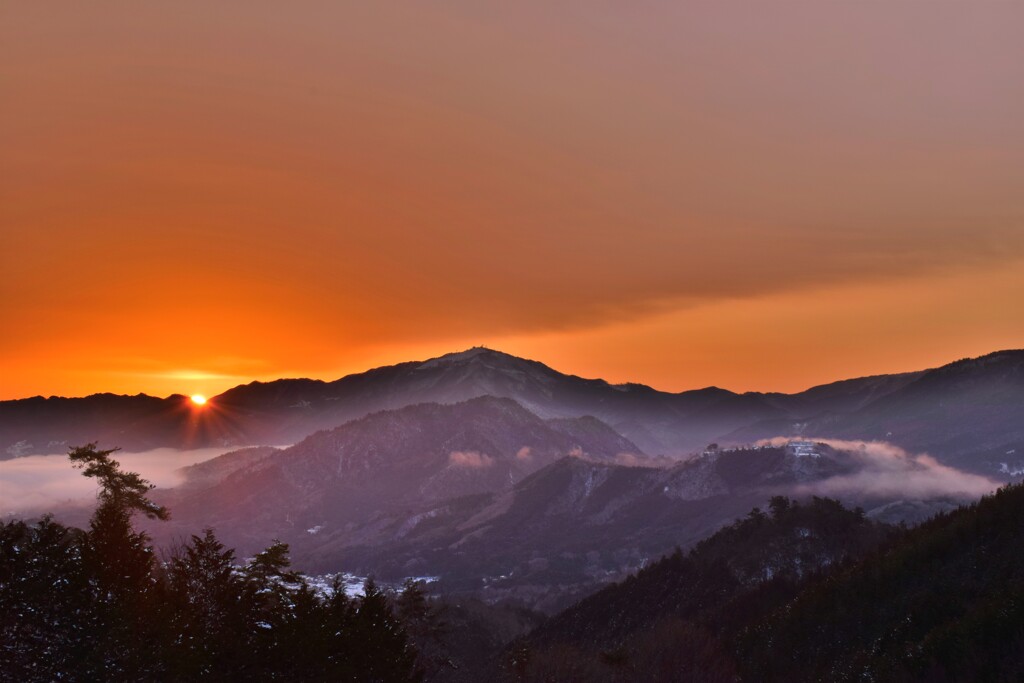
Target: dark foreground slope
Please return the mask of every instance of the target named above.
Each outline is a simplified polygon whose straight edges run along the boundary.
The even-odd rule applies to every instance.
[[[1024,674],[1024,486],[1016,485],[905,532],[877,526],[827,500],[796,507],[776,501],[770,517],[755,513],[700,544],[691,554],[670,556],[622,583],[607,588],[552,619],[506,653],[504,672],[512,680],[833,681],[1018,681]]]
[[[684,674],[688,668],[703,676],[698,680],[733,680],[736,664],[716,631],[727,614],[729,622],[761,605],[759,600],[744,606],[742,600],[767,584],[772,587],[766,598],[771,605],[792,594],[808,575],[861,555],[895,533],[895,528],[866,519],[862,512],[847,510],[834,500],[816,498],[804,505],[779,497],[772,499],[770,514],[757,510],[698,544],[690,553],[676,552],[622,582],[608,587],[549,620],[511,650],[507,664],[525,680],[688,680],[664,677],[663,669]]]
[[[1004,488],[976,504],[936,518],[912,531],[895,546],[870,556],[851,569],[812,583],[787,608],[765,616],[740,634],[736,647],[748,679],[774,680],[1009,681],[1024,680],[1024,485],[1015,485]]]

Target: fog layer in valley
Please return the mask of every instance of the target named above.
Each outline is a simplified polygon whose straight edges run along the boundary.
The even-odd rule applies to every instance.
[[[926,453],[911,453],[888,442],[816,438],[804,440],[825,444],[837,450],[847,452],[857,461],[859,468],[855,473],[836,476],[802,486],[798,491],[833,497],[852,495],[919,498],[924,499],[936,497],[978,498],[997,489],[1002,484],[984,476],[968,473],[940,463]],[[784,445],[793,439],[778,437],[758,442],[764,445]]]
[[[52,455],[33,455],[0,462],[0,515],[39,514],[58,507],[93,503],[97,490],[96,480],[83,477],[81,470],[75,469],[67,457]],[[121,465],[123,470],[137,472],[160,488],[174,487],[184,480],[180,468],[210,459],[235,449],[231,448],[209,448],[190,450],[160,448],[143,452],[117,452],[113,456]]]
[[[960,498],[976,498],[991,492],[999,486],[999,482],[941,464],[927,454],[914,454],[889,443],[819,438],[813,440],[849,454],[860,464],[856,472],[832,477],[801,486],[798,492],[836,497],[863,495],[893,497],[927,498],[949,496]],[[0,462],[0,516],[32,515],[70,506],[91,505],[97,491],[96,483],[74,468],[66,457],[51,455],[34,455]],[[211,448],[188,450],[163,448],[142,452],[117,452],[114,456],[124,470],[137,472],[160,488],[171,488],[183,483],[182,468],[211,459],[235,449],[229,448]],[[493,463],[491,457],[483,453],[458,451],[451,454],[451,466],[472,469],[484,469]],[[667,467],[680,461],[666,458],[645,458],[623,454],[615,463],[624,466]],[[758,442],[763,445],[783,445],[792,439],[779,437]],[[517,457],[528,459],[530,450],[523,448]]]

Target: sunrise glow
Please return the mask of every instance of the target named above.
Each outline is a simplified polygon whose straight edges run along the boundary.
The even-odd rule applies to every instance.
[[[1024,316],[1013,315],[1024,295],[1024,133],[1023,42],[1024,3],[927,3],[699,3],[504,3],[485,9],[474,3],[314,3],[297,12],[257,2],[241,14],[185,3],[135,5],[7,3],[0,25],[0,130],[5,131],[0,167],[0,319],[11,334],[0,335],[0,399],[106,392],[168,396],[184,384],[210,397],[246,382],[295,376],[322,379],[484,344],[583,376],[679,391],[715,384],[732,390],[794,391],[859,373],[910,371],[1022,343]],[[82,265],[94,261],[117,276],[82,279]]]
[[[1024,680],[1024,564],[1024,39],[1024,0],[591,2],[586,0],[330,2],[0,2],[0,577],[0,591],[2,680],[296,680],[730,682],[784,683],[855,676],[875,680]]]

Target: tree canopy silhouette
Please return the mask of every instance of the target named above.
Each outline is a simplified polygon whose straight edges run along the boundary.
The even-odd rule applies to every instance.
[[[137,510],[152,519],[166,520],[170,517],[167,509],[152,502],[144,495],[156,487],[136,473],[122,471],[119,462],[109,456],[121,449],[98,450],[96,443],[90,443],[84,446],[72,448],[67,455],[75,468],[83,469],[83,476],[98,479],[101,488],[98,494],[100,506],[109,506],[129,514]]]
[[[98,503],[87,531],[66,527],[48,516],[33,524],[18,520],[0,524],[0,681],[187,681],[314,680],[383,682],[420,680],[416,654],[389,595],[369,584],[364,597],[348,598],[338,578],[330,592],[316,592],[290,564],[288,545],[276,542],[244,565],[236,564],[234,551],[223,546],[210,528],[195,536],[166,562],[158,562],[148,537],[131,526],[133,513],[165,521],[170,513],[146,497],[154,487],[137,473],[124,471],[111,455],[118,449],[100,450],[94,442],[69,451],[70,462],[99,483]]]

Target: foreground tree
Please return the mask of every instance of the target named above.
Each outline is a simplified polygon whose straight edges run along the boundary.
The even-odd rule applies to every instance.
[[[387,596],[370,584],[363,599],[348,599],[337,579],[332,593],[320,595],[290,565],[287,544],[275,542],[244,566],[236,565],[234,552],[219,542],[211,528],[194,537],[165,565],[158,564],[149,537],[133,528],[132,517],[139,513],[153,519],[168,519],[168,511],[146,497],[153,486],[134,472],[124,472],[110,451],[89,444],[69,451],[70,461],[99,483],[97,507],[87,532],[66,527],[46,517],[34,525],[19,521],[0,524],[0,681],[248,681],[252,680],[415,681],[415,653]]]
[[[164,654],[173,677],[185,680],[200,680],[211,677],[224,668],[237,668],[241,650],[246,644],[246,628],[241,613],[243,583],[236,570],[233,551],[218,541],[211,529],[205,529],[202,537],[193,535],[189,544],[167,564],[164,607],[168,632],[163,639],[166,649]]]
[[[119,462],[110,457],[119,449],[100,450],[94,442],[71,450],[68,456],[73,466],[83,470],[84,476],[96,479],[99,485],[97,503],[83,547],[82,560],[91,589],[93,606],[86,652],[77,669],[85,676],[134,680],[155,676],[161,672],[151,654],[158,636],[152,616],[158,611],[156,560],[148,536],[135,530],[132,524],[132,516],[137,512],[153,519],[168,520],[169,511],[147,499],[147,493],[155,487],[136,473],[123,471]]]
[[[0,525],[0,681],[59,680],[67,661],[79,659],[88,649],[89,626],[96,605],[82,559],[86,533],[68,528],[45,517],[33,526],[20,520]]]

